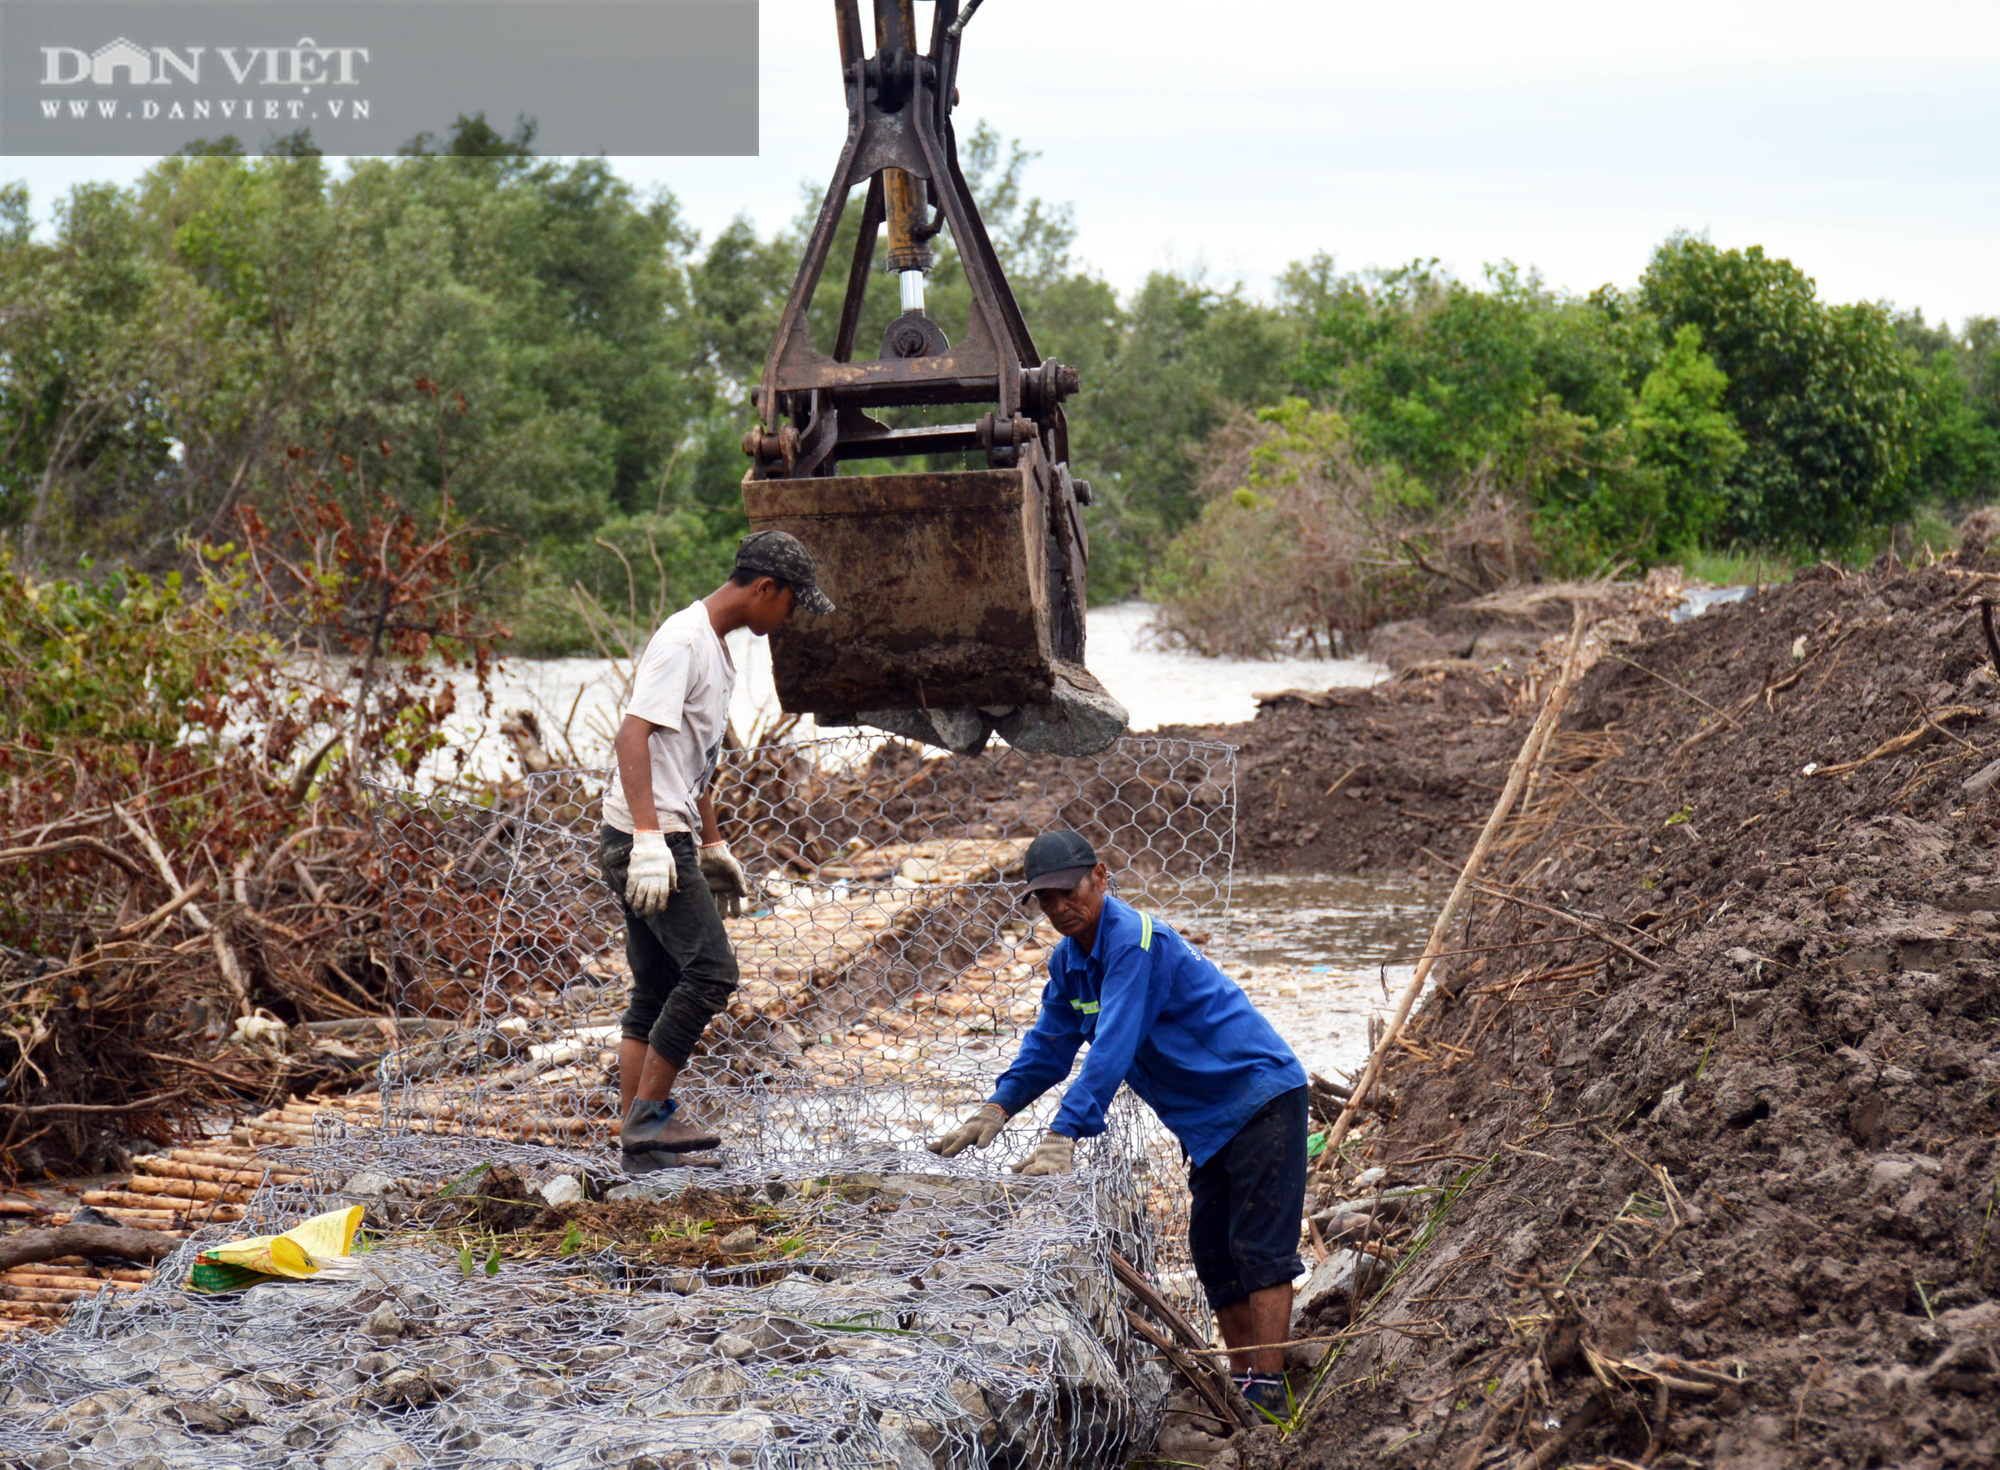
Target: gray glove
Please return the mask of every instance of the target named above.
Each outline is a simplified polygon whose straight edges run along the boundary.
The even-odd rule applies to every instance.
[[[658,914],[665,910],[678,885],[677,863],[661,831],[641,831],[634,834],[627,870],[626,899],[633,911],[643,917]]]
[[[1050,1130],[1044,1136],[1034,1151],[1028,1158],[1013,1166],[1013,1171],[1025,1177],[1034,1177],[1067,1174],[1073,1171],[1075,1140]]]
[[[960,1126],[934,1141],[928,1147],[932,1152],[948,1158],[954,1157],[968,1148],[985,1148],[1003,1130],[1009,1115],[992,1103],[987,1103],[965,1120]]]
[[[718,907],[726,917],[741,917],[743,900],[751,896],[751,886],[744,868],[725,842],[701,847],[698,854],[698,863]]]

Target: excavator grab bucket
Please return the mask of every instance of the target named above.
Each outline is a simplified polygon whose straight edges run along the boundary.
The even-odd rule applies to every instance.
[[[1027,467],[1008,469],[823,478],[746,484],[745,503],[753,528],[787,530],[811,548],[820,563],[820,582],[836,606],[830,617],[796,621],[773,637],[774,674],[787,702],[828,717],[902,707],[1041,704],[1051,697],[1054,675],[1046,567],[1039,553],[1046,535],[1042,498]]]
[[[858,0],[836,0],[850,130],[753,399],[761,422],[745,436],[744,507],[754,529],[786,529],[812,549],[836,611],[826,619],[796,620],[772,637],[775,679],[782,707],[829,724],[864,723],[960,751],[978,751],[994,733],[1022,749],[1083,754],[1103,748],[1125,730],[1126,713],[1083,668],[1086,541],[1080,511],[1090,487],[1070,475],[1063,401],[1079,389],[1077,371],[1039,357],[960,170],[950,121],[962,20],[957,0],[938,0],[929,50],[916,49],[913,0],[873,0],[876,53],[864,56]],[[832,351],[814,345],[809,311],[851,191],[868,186]],[[923,309],[931,239],[948,228],[972,299],[964,338],[954,345]],[[856,361],[854,350],[878,234],[885,224],[903,312],[889,323],[876,358]],[[969,458],[984,465],[873,475],[840,474],[842,460]],[[890,427],[897,410],[991,404],[975,422]]]

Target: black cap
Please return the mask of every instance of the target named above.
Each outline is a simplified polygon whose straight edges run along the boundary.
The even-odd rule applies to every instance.
[[[1054,829],[1038,835],[1030,844],[1024,857],[1024,877],[1028,894],[1045,890],[1069,890],[1092,874],[1099,860],[1091,844],[1079,833],[1066,829]]]
[[[778,578],[792,588],[801,607],[816,617],[833,613],[834,605],[816,585],[817,566],[815,557],[797,538],[783,531],[769,529],[752,532],[741,540],[735,559],[735,569]]]

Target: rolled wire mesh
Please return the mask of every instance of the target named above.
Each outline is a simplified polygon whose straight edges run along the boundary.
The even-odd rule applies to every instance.
[[[1203,1316],[1185,1253],[1186,1176],[1173,1139],[1125,1093],[1071,1176],[1028,1181],[1009,1173],[1054,1113],[1059,1087],[987,1150],[943,1161],[920,1145],[988,1092],[1033,1018],[1054,935],[1008,881],[1035,830],[1069,824],[1093,839],[1127,900],[1173,921],[1197,922],[1227,905],[1234,830],[1233,751],[1201,742],[1129,738],[1103,756],[938,758],[899,743],[834,740],[726,753],[717,804],[756,889],[744,915],[727,920],[744,979],[676,1087],[725,1137],[718,1170],[671,1169],[628,1184],[617,1167],[617,1029],[627,992],[619,909],[597,869],[599,776],[570,771],[527,776],[493,798],[378,791],[375,854],[391,898],[377,963],[396,1004],[400,1044],[281,1155],[287,1181],[260,1190],[243,1223],[202,1232],[142,1291],[74,1316],[61,1334],[0,1354],[0,1463],[157,1465],[1113,1466],[1149,1444],[1168,1391],[1164,1371],[1129,1330],[1109,1266],[1113,1249],[1151,1273],[1191,1318]],[[351,1200],[367,1205],[372,1234],[355,1279],[262,1286],[217,1299],[179,1289],[195,1251],[229,1236],[274,1231]],[[559,1248],[516,1255],[492,1195],[524,1200],[565,1173],[610,1196],[577,1216]],[[702,1214],[750,1222],[733,1254],[692,1236]]]

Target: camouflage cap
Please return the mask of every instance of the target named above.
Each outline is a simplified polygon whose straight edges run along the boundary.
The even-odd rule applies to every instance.
[[[768,529],[753,532],[740,541],[735,560],[735,569],[773,577],[787,584],[793,589],[800,607],[817,617],[833,613],[834,605],[818,587],[816,559],[803,543],[789,533]]]

